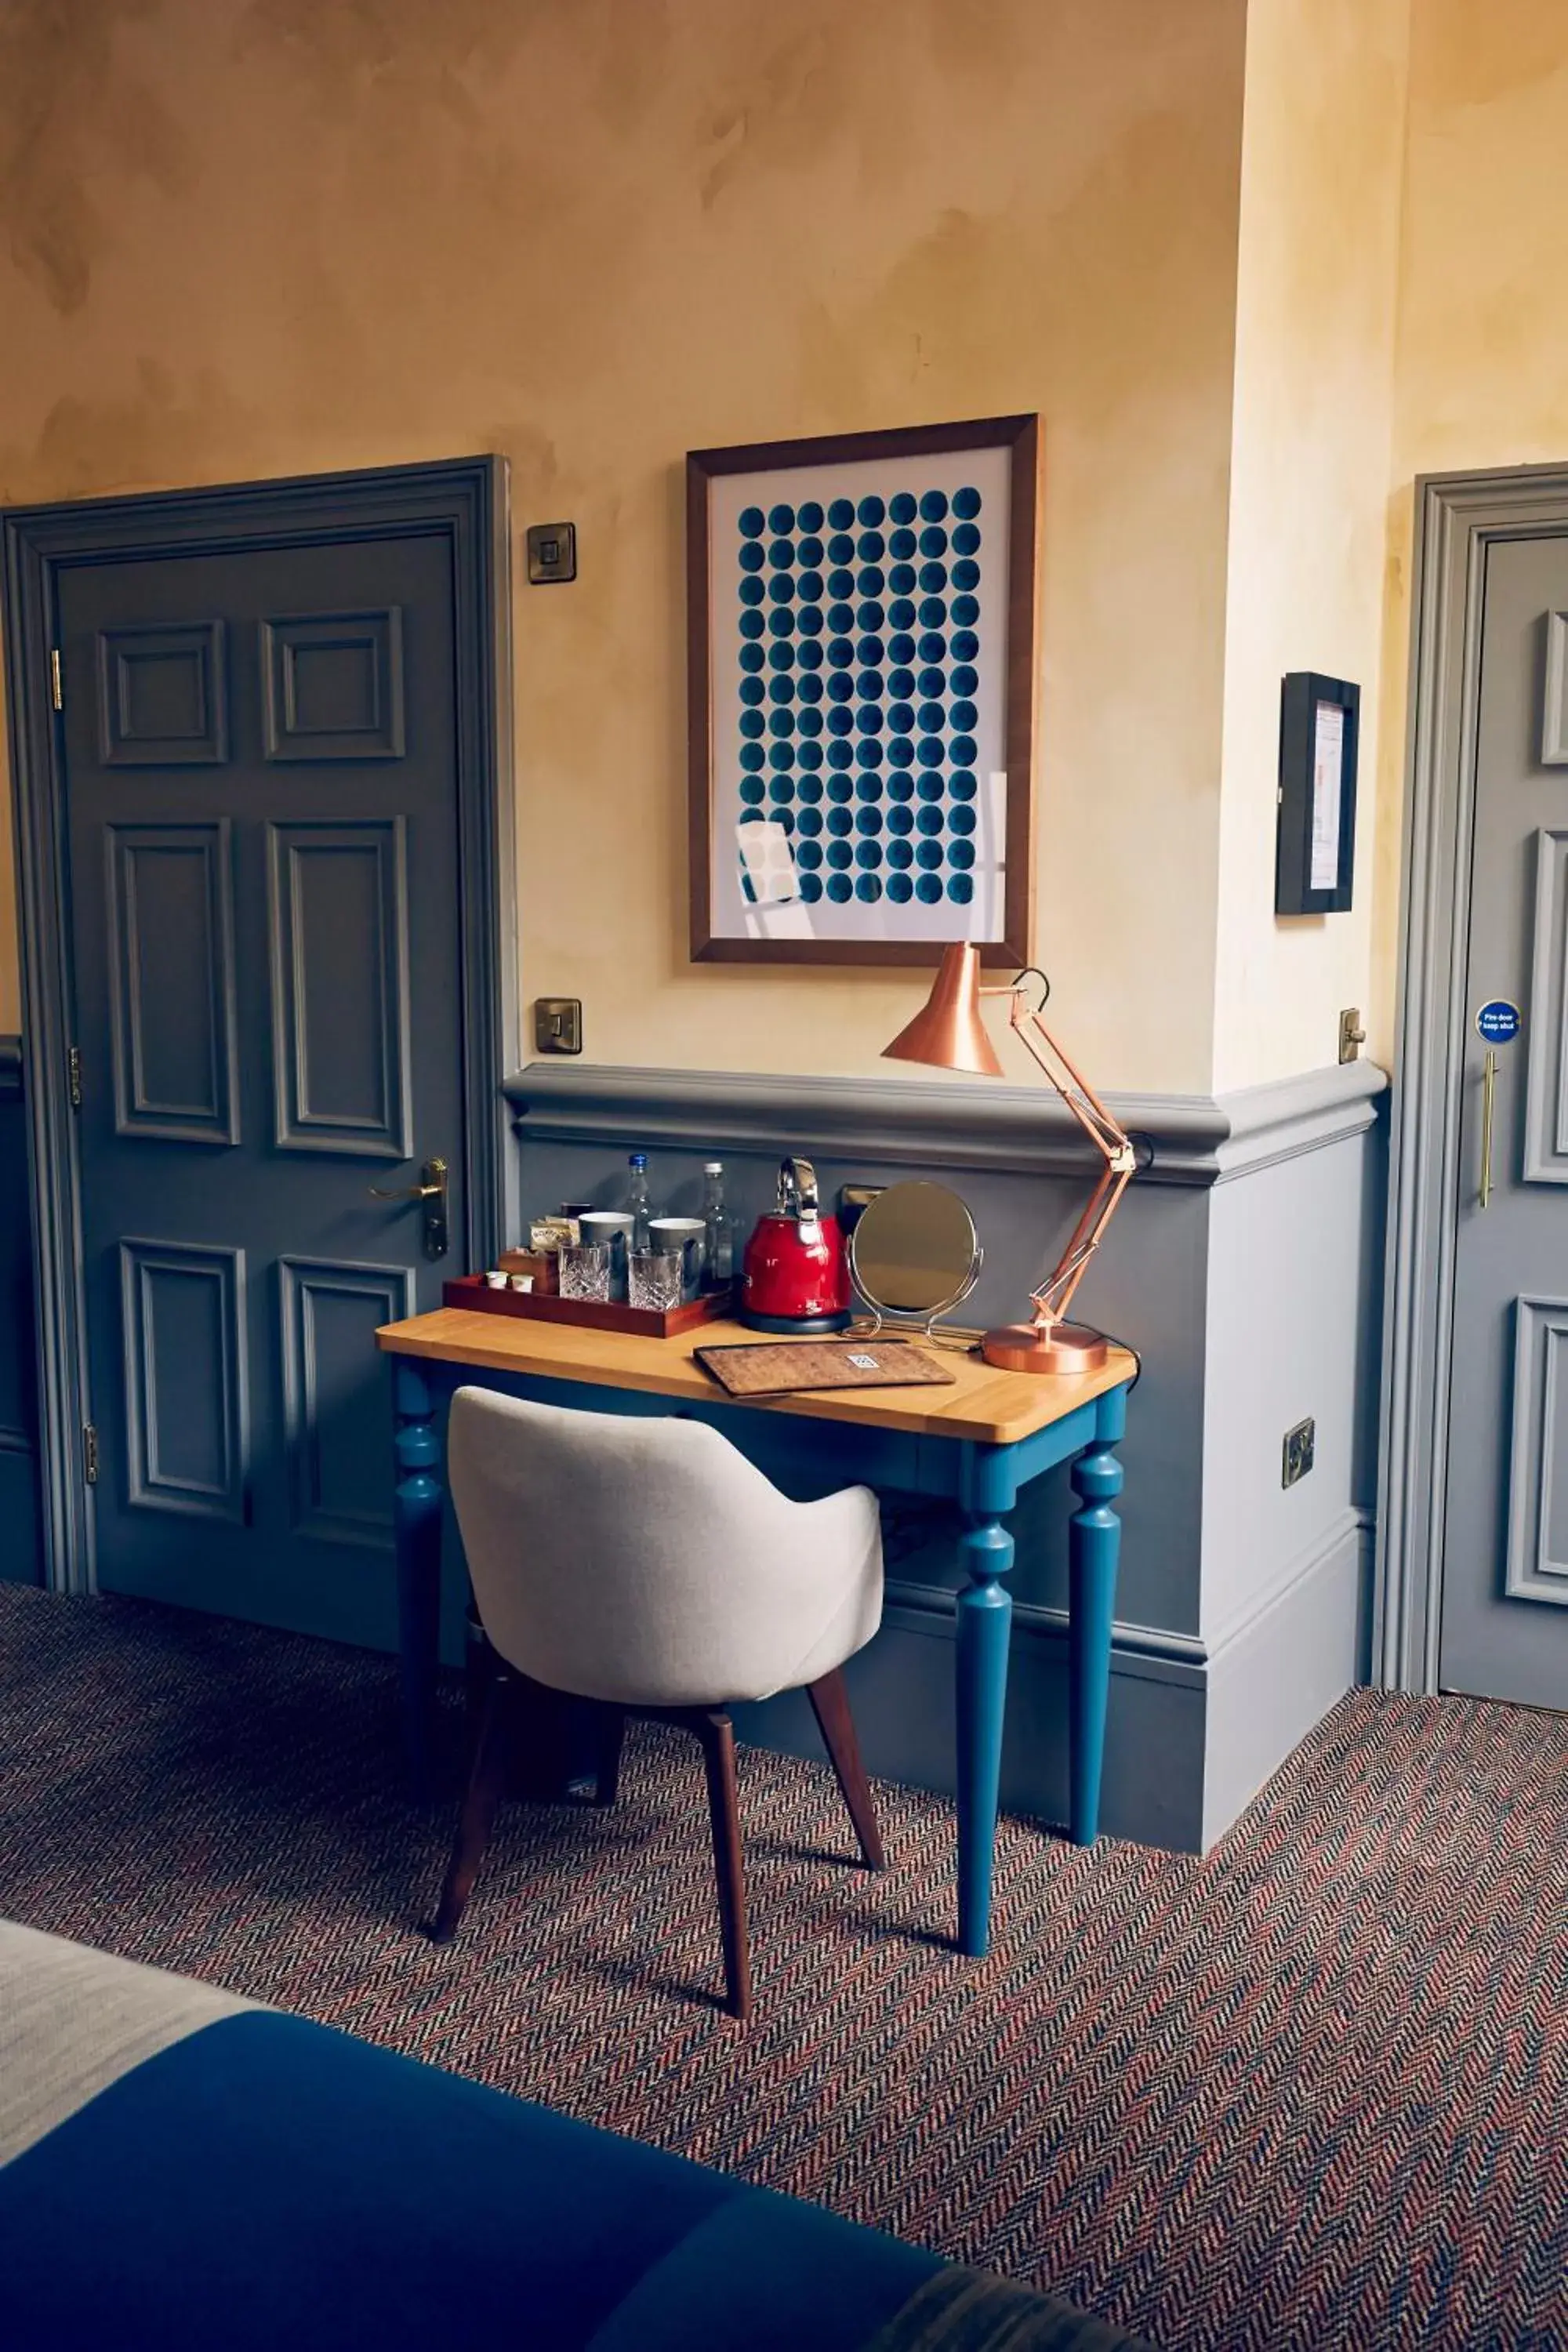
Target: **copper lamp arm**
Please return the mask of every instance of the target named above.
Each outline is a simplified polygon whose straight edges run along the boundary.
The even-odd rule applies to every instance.
[[[1136,1151],[1126,1132],[1092,1091],[1019,988],[981,991],[983,994],[1007,995],[1010,1025],[1049,1079],[1075,1118],[1103,1157],[1104,1167],[1071,1236],[1047,1279],[1031,1293],[1038,1323],[1061,1321],[1136,1169]]]

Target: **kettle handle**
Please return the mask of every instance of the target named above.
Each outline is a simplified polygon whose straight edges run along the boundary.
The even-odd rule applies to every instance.
[[[819,1216],[819,1199],[817,1181],[813,1164],[804,1158],[785,1157],[781,1160],[778,1182],[779,1206],[781,1213],[788,1213],[792,1206],[802,1221],[814,1221]]]

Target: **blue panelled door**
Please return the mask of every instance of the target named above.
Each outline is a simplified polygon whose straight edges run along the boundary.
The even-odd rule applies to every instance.
[[[61,571],[59,620],[69,860],[68,933],[80,1082],[80,1175],[98,1571],[101,1586],[352,1640],[395,1641],[395,1596],[384,1380],[370,1337],[376,1324],[439,1303],[443,1263],[428,1255],[425,1202],[372,1197],[416,1186],[426,1162],[447,1161],[453,1231],[460,1233],[463,1187],[453,561],[445,537],[410,534],[81,564]]]

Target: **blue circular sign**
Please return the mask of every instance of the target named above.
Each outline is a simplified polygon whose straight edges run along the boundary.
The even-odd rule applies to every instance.
[[[1508,1000],[1491,1000],[1481,1006],[1476,1015],[1476,1028],[1480,1037],[1489,1044],[1510,1043],[1518,1034],[1522,1022],[1519,1007]]]

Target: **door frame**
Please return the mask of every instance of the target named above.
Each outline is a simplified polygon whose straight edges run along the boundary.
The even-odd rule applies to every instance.
[[[1437,1691],[1460,1172],[1469,877],[1474,834],[1481,639],[1489,554],[1494,543],[1568,535],[1568,466],[1543,466],[1417,478],[1401,914],[1396,1080],[1393,1099],[1373,1640],[1374,1669],[1384,1686],[1420,1694]]]
[[[451,547],[455,592],[460,962],[466,1182],[463,1263],[488,1264],[510,1220],[516,1181],[501,1081],[518,1059],[512,761],[509,480],[505,458],[487,457],[9,509],[3,520],[6,615],[5,656],[18,901],[23,1046],[29,1144],[37,1362],[40,1511],[46,1583],[58,1591],[95,1590],[94,1519],[88,1489],[84,1424],[93,1419],[87,1363],[77,1131],[70,1098],[69,938],[61,889],[67,871],[62,730],[52,701],[51,651],[58,644],[57,583],[60,571],[81,563],[424,534],[446,536]]]

